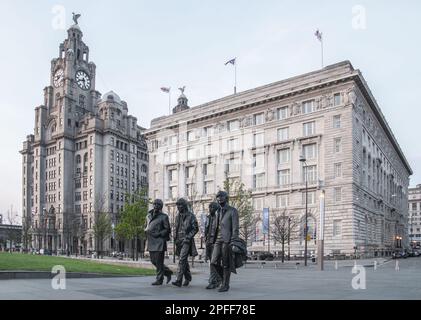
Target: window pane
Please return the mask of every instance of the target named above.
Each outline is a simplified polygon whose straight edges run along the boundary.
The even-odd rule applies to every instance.
[[[316,157],[316,144],[311,144],[307,145],[304,145],[303,148],[303,156],[304,156],[306,160],[313,159],[317,158]]]
[[[230,131],[234,131],[239,129],[239,121],[237,120],[232,120],[234,121],[229,121],[228,124],[228,130]]]
[[[264,123],[264,115],[265,114],[262,113],[254,115],[254,123],[255,125],[259,125]]]
[[[289,128],[280,128],[282,129],[278,129],[278,141],[284,141],[289,139]]]
[[[307,101],[303,102],[302,107],[302,113],[305,114],[310,113],[314,111],[314,105],[315,107],[314,100],[309,100],[311,101]]]
[[[338,93],[334,95],[334,106],[337,106],[341,104],[342,102],[341,95],[342,94]]]
[[[278,109],[278,119],[281,120],[288,118],[288,107],[282,107]]]
[[[341,126],[341,116],[339,115],[337,115],[333,117],[333,127],[336,128],[340,128]]]
[[[290,170],[281,170],[278,172],[278,176],[279,186],[288,186],[290,183]]]
[[[303,126],[303,135],[306,136],[314,135],[315,133],[315,122],[311,122],[307,123],[304,123]]]
[[[290,149],[281,149],[283,150],[278,150],[278,164],[285,164],[290,162]]]

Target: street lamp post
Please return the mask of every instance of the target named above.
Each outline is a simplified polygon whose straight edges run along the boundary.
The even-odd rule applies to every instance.
[[[305,224],[304,235],[305,239],[304,258],[304,265],[307,266],[307,243],[308,223],[308,186],[307,167],[306,158],[302,154],[299,161],[303,163],[305,170],[304,169],[305,181]]]
[[[291,217],[288,217],[288,261],[290,261],[290,243],[291,227]]]

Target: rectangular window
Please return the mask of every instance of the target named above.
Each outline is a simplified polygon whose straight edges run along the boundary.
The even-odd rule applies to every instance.
[[[288,148],[289,149],[284,149],[278,150],[278,164],[286,164],[290,162],[290,149]]]
[[[303,114],[307,114],[315,111],[315,105],[314,100],[310,100],[302,103],[302,112]]]
[[[256,147],[263,146],[264,144],[264,133],[256,133],[255,135],[254,133],[253,139],[253,143],[254,147]]]
[[[341,115],[335,115],[333,118],[333,128],[337,129],[341,128]]]
[[[336,93],[335,95],[334,93],[334,106],[338,106],[342,104],[342,97],[340,93]]]
[[[265,183],[265,173],[261,173],[253,176],[253,187],[256,189],[263,188]]]
[[[283,120],[288,118],[288,106],[283,107],[279,108],[277,110],[277,116],[278,120]]]
[[[177,137],[178,136],[174,135],[170,137],[169,141],[171,146],[175,146],[177,143]]]
[[[170,187],[169,192],[170,199],[176,199],[177,197],[177,187]]]
[[[314,121],[312,122],[304,123],[303,126],[303,135],[305,136],[309,136],[314,135],[316,131],[315,130],[315,123]]]
[[[236,139],[232,138],[232,139],[227,140],[227,150],[228,152],[233,151],[235,151],[239,149],[239,140],[237,137]]]
[[[235,131],[239,129],[239,120],[233,120],[228,122],[228,129],[230,132]]]
[[[289,196],[287,195],[278,195],[276,199],[276,202],[277,208],[283,208],[288,206],[289,204]]]
[[[337,178],[342,177],[342,163],[335,163],[334,166],[334,177]]]
[[[194,171],[195,167],[191,166],[189,167],[187,167],[185,173],[186,171],[186,178],[193,178],[194,174]]]
[[[307,203],[308,205],[312,205],[316,204],[316,192],[314,191],[309,191],[307,194]],[[306,203],[306,192],[302,192],[302,204],[305,205]]]
[[[278,141],[280,142],[285,141],[289,139],[289,128],[281,128],[279,129],[278,130]]]
[[[338,187],[334,188],[334,196],[333,194],[334,202],[337,203],[338,203],[342,201],[342,189],[341,187]]]
[[[172,182],[177,182],[178,178],[177,180],[177,170],[170,170],[169,173],[169,181]]]
[[[260,125],[264,123],[264,114],[262,113],[258,113],[260,114],[255,114],[254,117],[254,125]]]
[[[315,143],[313,144],[303,145],[303,155],[306,160],[315,159],[316,159],[317,153],[316,145]]]
[[[254,198],[253,201],[253,206],[256,211],[259,211],[263,209],[264,199],[265,198]]]
[[[213,183],[212,181],[208,181],[204,183],[204,194],[213,194],[214,192],[213,187]]]
[[[203,130],[203,136],[206,137],[211,137],[213,134],[213,127],[211,126],[207,126],[209,127],[204,127]]]
[[[334,152],[336,153],[340,153],[342,150],[342,138],[335,138],[334,141]]]
[[[190,141],[194,141],[195,139],[195,135],[193,131],[188,131],[187,134],[187,140]]]
[[[196,158],[196,152],[195,148],[191,148],[187,150],[187,159],[188,161],[193,160]]]
[[[308,173],[307,174],[307,179],[308,183],[315,183],[317,180],[317,166],[313,165],[312,166],[308,166],[303,168],[304,172]]]
[[[282,170],[278,171],[278,183],[280,187],[285,187],[289,185],[290,183],[290,171],[289,169],[287,170]]]
[[[264,169],[265,165],[265,155],[264,153],[260,153],[258,154],[254,154],[253,157],[253,167],[259,169]]]
[[[333,237],[341,237],[342,233],[342,220],[334,220],[333,223]]]

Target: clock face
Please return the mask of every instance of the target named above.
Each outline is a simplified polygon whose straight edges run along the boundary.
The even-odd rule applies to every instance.
[[[87,74],[83,71],[78,71],[76,74],[76,81],[79,87],[84,90],[89,90],[91,86],[91,81],[89,75]]]
[[[59,87],[62,86],[64,78],[64,73],[63,69],[58,69],[55,73],[53,79],[53,83],[55,87]]]

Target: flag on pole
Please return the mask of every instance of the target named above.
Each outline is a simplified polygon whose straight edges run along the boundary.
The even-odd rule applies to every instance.
[[[316,30],[315,35],[320,42],[321,42],[323,38],[323,35],[319,30],[318,28],[317,31]]]
[[[169,93],[171,88],[165,87],[161,87],[161,91],[166,92],[164,93]]]
[[[226,65],[230,64],[235,65],[236,61],[236,58],[235,58],[233,59],[232,59],[225,63],[225,65]]]

